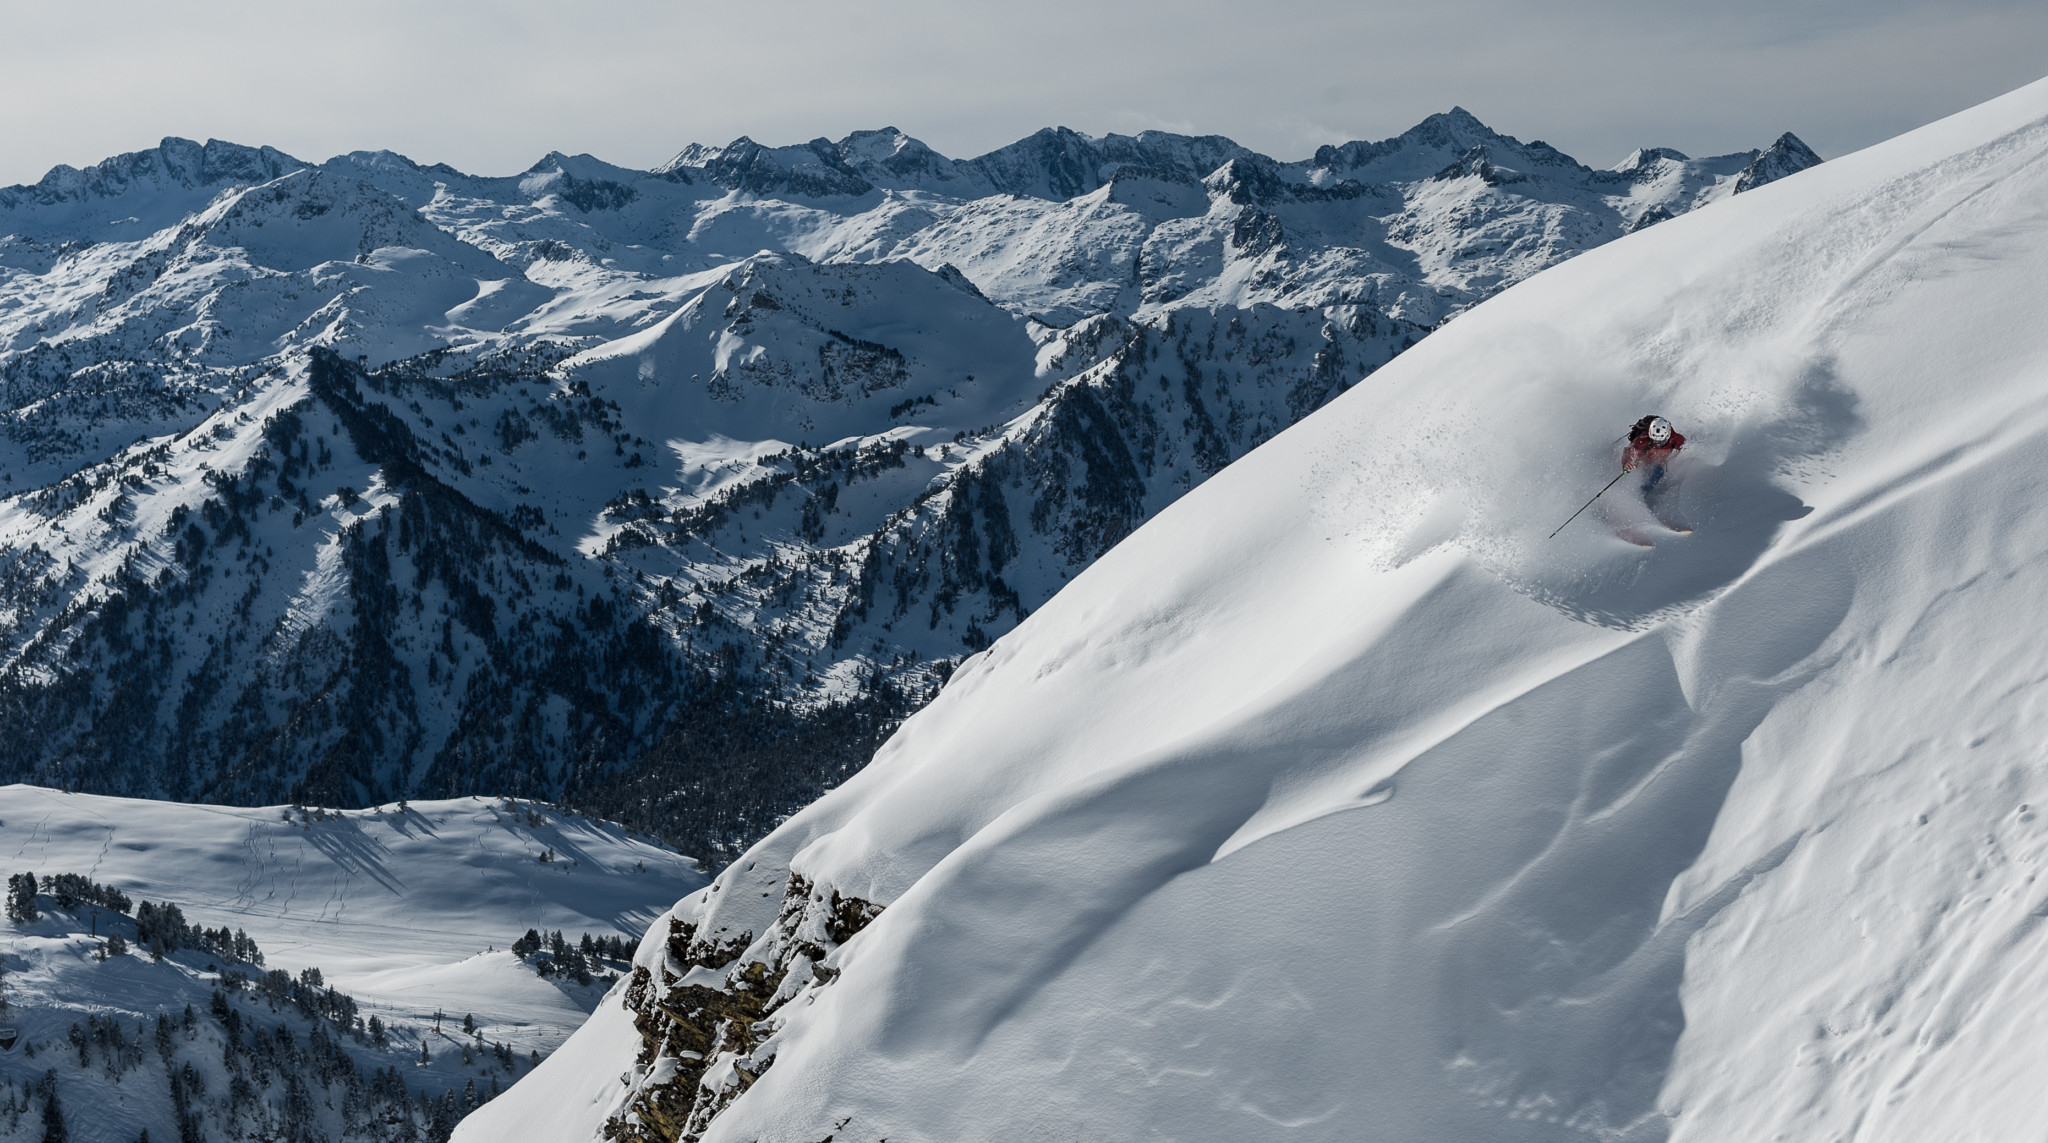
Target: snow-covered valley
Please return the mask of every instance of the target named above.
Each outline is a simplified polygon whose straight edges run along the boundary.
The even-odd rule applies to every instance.
[[[36,917],[0,924],[0,1024],[13,1033],[0,1059],[0,1137],[44,1138],[42,1083],[51,1084],[72,1139],[194,1138],[405,1139],[442,1137],[460,1115],[528,1072],[582,1022],[624,965],[612,952],[636,942],[665,900],[705,883],[698,863],[612,825],[526,801],[457,799],[344,811],[310,807],[231,808],[99,797],[18,785],[0,787],[0,866],[9,877],[72,875],[127,897],[127,909],[41,887]],[[249,943],[176,936],[144,919],[152,904],[177,906],[184,924],[203,934],[232,931]],[[563,934],[580,959],[514,947],[529,929]],[[601,955],[583,958],[583,935],[605,943]]]
[[[2048,598],[2048,80],[1950,118],[1576,257],[1495,295],[1168,505],[957,671],[858,774],[780,826],[649,929],[628,982],[531,1078],[465,1120],[456,1139],[925,1140],[2017,1140],[2039,1135],[2039,1062],[2048,1058],[2048,827],[2042,599]],[[1617,431],[1654,410],[1689,436],[1670,476],[1691,535],[1656,529],[1633,479],[1553,539],[1550,531],[1614,473]]]
[[[1162,507],[1349,388],[1473,303],[1556,262],[1819,162],[1789,134],[1769,148],[1700,160],[1651,147],[1606,170],[1497,133],[1456,109],[1389,140],[1323,147],[1305,161],[1277,161],[1215,136],[1036,134],[983,157],[954,161],[891,129],[793,147],[693,146],[652,172],[554,153],[515,177],[483,178],[374,151],[309,164],[275,150],[179,140],[0,191],[0,625],[0,708],[13,728],[0,776],[124,796],[364,806],[408,796],[519,795],[583,806],[723,861],[847,775],[971,653],[989,645]]]

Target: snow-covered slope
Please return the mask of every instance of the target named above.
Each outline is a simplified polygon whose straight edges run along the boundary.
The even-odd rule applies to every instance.
[[[218,1042],[228,1039],[209,1009],[224,968],[256,978],[281,969],[297,980],[308,968],[388,1029],[380,1044],[367,1041],[352,1021],[326,1020],[332,1039],[355,1057],[359,1080],[377,1069],[399,1067],[411,1095],[497,1090],[555,1048],[592,1010],[606,986],[541,975],[508,950],[529,928],[605,938],[640,934],[670,896],[705,883],[697,863],[611,825],[534,803],[473,799],[414,803],[354,811],[206,806],[107,798],[15,785],[0,788],[0,868],[7,876],[77,874],[141,900],[175,903],[191,925],[245,931],[265,956],[260,967],[189,949],[154,963],[135,942],[136,928],[112,909],[60,909],[45,895],[36,922],[0,922],[1,1021],[25,1040],[0,1057],[0,1081],[26,1088],[51,1067],[73,1139],[180,1138],[169,1087],[155,1073],[175,1056],[191,1058],[203,1078],[189,1100],[215,1138],[261,1137],[260,1110],[285,1111],[287,1081],[328,1085],[326,1111],[296,1127],[338,1133],[344,1122],[364,1123],[369,1107],[341,1110],[342,1078],[326,1062],[295,1069],[287,1051],[243,1079],[250,1093],[233,1095]],[[321,1019],[299,1019],[259,990],[239,1000],[247,1017],[306,1036]],[[177,1050],[158,1063],[153,1026],[161,1013],[181,1022],[186,1004],[196,1007],[200,1027],[178,1027]],[[149,1061],[139,1079],[101,1028],[113,1020]],[[99,1038],[80,1055],[68,1029],[90,1016]],[[131,941],[129,953],[101,959],[92,954],[115,932]],[[480,1040],[460,1027],[473,1014]],[[42,1130],[33,1115],[16,1133]],[[437,1009],[450,1019],[434,1031]],[[418,1063],[423,1042],[433,1061]],[[0,1138],[11,1129],[0,1112]]]
[[[0,716],[19,728],[0,775],[105,793],[233,802],[303,799],[346,805],[473,792],[550,797],[651,829],[710,859],[726,859],[857,766],[965,655],[986,646],[1161,507],[1367,375],[1473,301],[1592,246],[1819,161],[1789,137],[1770,150],[1699,160],[1657,149],[1603,172],[1452,110],[1396,137],[1282,163],[1217,137],[1042,132],[989,155],[956,162],[891,129],[795,147],[692,147],[655,172],[554,152],[516,176],[489,179],[371,151],[306,165],[274,151],[176,142],[0,194]]]
[[[1944,121],[1574,259],[1490,300],[1162,512],[956,675],[863,772],[771,834],[648,933],[632,981],[537,1074],[464,1124],[458,1138],[633,1139],[916,1141],[1072,1138],[1208,1140],[2017,1139],[2039,1130],[2038,1061],[2048,1057],[2048,842],[2041,600],[2048,597],[2048,80]],[[1672,475],[1695,532],[1639,549],[1614,532],[1649,525],[1633,480],[1553,540],[1545,536],[1614,471],[1615,433],[1644,411],[1668,414],[1691,439]]]

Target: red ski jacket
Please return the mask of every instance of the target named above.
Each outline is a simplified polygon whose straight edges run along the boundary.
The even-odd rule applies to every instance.
[[[1623,468],[1627,470],[1642,464],[1663,464],[1685,444],[1685,437],[1674,429],[1667,442],[1659,446],[1649,438],[1646,431],[1631,436],[1621,459]]]

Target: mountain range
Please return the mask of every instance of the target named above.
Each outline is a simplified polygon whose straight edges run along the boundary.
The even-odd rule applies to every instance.
[[[1551,266],[1480,303],[1160,510],[954,674],[861,771],[780,825],[649,928],[626,978],[554,1057],[457,1128],[456,1140],[924,1143],[1066,1139],[1448,1143],[2018,1140],[2039,1134],[2039,1062],[2048,1057],[2047,657],[2039,629],[2048,586],[2048,322],[2048,79],[1961,113]],[[1151,378],[1210,367],[1163,346],[1070,381],[1164,401]],[[1687,437],[1661,471],[1616,474],[1622,429],[1656,411]]]
[[[793,147],[691,146],[650,172],[554,153],[517,176],[483,178],[377,151],[306,163],[273,149],[179,140],[0,191],[0,702],[13,733],[0,756],[0,776],[98,793],[249,803],[294,799],[344,806],[477,792],[566,800],[723,861],[849,774],[970,655],[1011,629],[1147,519],[1487,297],[1581,252],[1812,166],[1819,158],[1790,134],[1761,150],[1700,160],[1653,147],[1606,171],[1504,135],[1456,108],[1389,140],[1324,147],[1306,161],[1280,162],[1214,136],[1039,133],[975,160],[949,160],[893,128]]]

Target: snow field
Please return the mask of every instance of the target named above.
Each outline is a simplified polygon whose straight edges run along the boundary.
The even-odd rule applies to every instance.
[[[439,1007],[459,1025],[463,1013],[474,1013],[492,1040],[547,1053],[580,1023],[602,990],[540,978],[507,950],[527,928],[638,937],[668,897],[704,882],[696,862],[611,825],[522,801],[520,808],[543,815],[539,827],[492,799],[423,801],[368,810],[323,811],[324,820],[308,821],[284,807],[235,808],[106,798],[14,785],[0,788],[0,843],[7,872],[80,873],[142,899],[172,901],[197,925],[245,929],[260,944],[269,968],[321,968],[326,980],[393,1025],[414,1030]],[[148,997],[97,998],[69,974],[39,1002],[71,1011],[103,1006],[155,1016]],[[37,988],[10,957],[9,997],[17,1012]],[[560,860],[537,861],[550,848]]]

